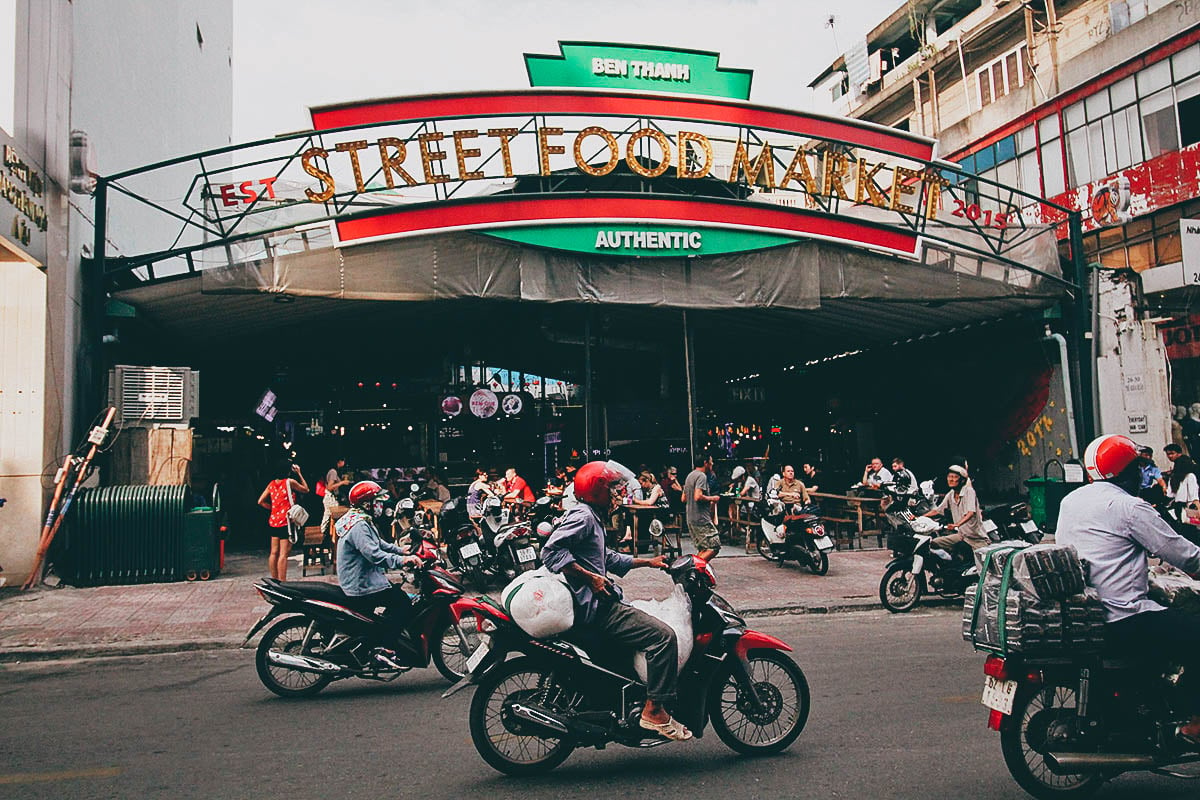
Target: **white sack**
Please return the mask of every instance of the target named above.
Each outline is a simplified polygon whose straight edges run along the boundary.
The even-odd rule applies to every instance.
[[[693,632],[691,618],[691,601],[681,585],[676,584],[671,595],[662,601],[648,600],[637,600],[629,603],[634,607],[668,624],[676,633],[678,653],[678,666],[681,671],[690,657],[693,645]],[[637,675],[643,682],[647,682],[647,664],[644,652],[637,652],[634,657],[634,665]]]
[[[546,568],[542,568],[523,573],[507,585],[501,592],[502,605],[516,624],[533,638],[546,638],[560,634],[570,629],[574,623],[574,606],[573,597],[564,579]]]

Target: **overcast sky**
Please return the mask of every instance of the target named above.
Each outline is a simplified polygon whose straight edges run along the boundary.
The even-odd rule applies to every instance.
[[[752,102],[798,109],[811,108],[810,81],[833,60],[848,44],[902,5],[904,0],[607,0],[436,0],[236,0],[234,7],[234,142],[242,142],[309,128],[308,106],[361,99],[456,91],[528,88],[522,53],[557,53],[559,39],[676,46],[720,52],[722,66],[753,69]],[[835,17],[834,31],[824,24],[831,14]]]

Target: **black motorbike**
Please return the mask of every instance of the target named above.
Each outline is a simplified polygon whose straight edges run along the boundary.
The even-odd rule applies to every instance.
[[[1029,504],[1023,500],[1018,502],[993,505],[984,508],[983,521],[984,530],[993,541],[1024,541],[1034,545],[1040,543],[1044,536],[1038,525],[1032,518]]]
[[[256,650],[256,668],[261,681],[271,692],[287,698],[314,695],[333,681],[353,677],[389,682],[410,669],[434,665],[448,681],[457,681],[466,673],[466,660],[478,645],[479,635],[476,625],[459,623],[450,606],[464,593],[464,587],[450,574],[438,566],[436,547],[418,535],[411,535],[411,552],[423,556],[422,566],[410,568],[412,581],[419,590],[398,640],[382,635],[384,621],[377,615],[352,608],[355,604],[337,585],[320,582],[284,582],[266,578],[254,588],[272,608],[250,628],[242,647],[273,620],[277,620],[264,634]],[[384,666],[372,656],[380,645],[394,650],[399,668]]]
[[[814,505],[788,504],[776,499],[768,499],[760,502],[760,530],[757,537],[757,552],[766,559],[782,566],[789,560],[808,568],[816,575],[826,575],[829,569],[829,554],[834,548],[834,543],[825,530],[818,508]]]
[[[492,542],[488,541],[468,515],[466,498],[458,497],[443,503],[439,518],[439,526],[445,547],[447,561],[453,570],[462,575],[464,580],[480,589],[485,589],[494,573],[496,557]]]
[[[950,552],[931,548],[931,539],[945,532],[941,526],[929,518],[915,514],[906,503],[893,503],[886,512],[889,521],[888,546],[893,555],[880,582],[879,594],[882,605],[892,613],[902,613],[912,610],[927,591],[947,597],[959,596],[977,583],[978,575],[972,547],[960,541]]]
[[[1079,654],[1049,658],[988,656],[984,666],[985,680],[983,702],[990,710],[989,728],[999,731],[1003,758],[1014,779],[1026,791],[1041,800],[1088,797],[1109,780],[1129,771],[1145,771],[1186,779],[1198,777],[1198,772],[1175,772],[1174,767],[1200,762],[1200,749],[1176,738],[1175,729],[1190,717],[1177,687],[1183,671],[1176,666],[1152,663],[1131,653],[1115,658]]]
[[[486,637],[467,664],[473,672],[443,696],[478,683],[469,711],[470,737],[485,762],[505,774],[522,776],[543,773],[561,764],[577,746],[602,749],[610,742],[643,749],[667,743],[667,739],[638,725],[647,689],[633,668],[634,654],[574,632],[560,638],[534,639],[527,635],[492,600],[482,598],[455,603],[460,618],[476,619]],[[715,579],[711,567],[700,559],[685,555],[671,564],[667,573],[691,598],[694,645],[690,658],[680,672],[676,718],[700,737],[709,721],[723,743],[739,753],[765,755],[783,751],[797,738],[806,724],[810,703],[809,687],[801,668],[785,653],[792,648],[775,638],[749,629],[730,604],[714,591]]]

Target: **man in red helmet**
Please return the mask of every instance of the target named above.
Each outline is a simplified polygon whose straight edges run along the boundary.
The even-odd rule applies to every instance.
[[[1180,660],[1185,666],[1184,679],[1194,714],[1200,711],[1200,618],[1174,609],[1166,609],[1148,597],[1148,555],[1152,554],[1193,575],[1200,573],[1200,548],[1178,535],[1147,501],[1138,497],[1142,462],[1137,445],[1126,436],[1108,435],[1094,439],[1085,452],[1084,465],[1092,482],[1070,493],[1061,502],[1055,541],[1072,546],[1089,565],[1088,583],[1097,591],[1106,610],[1106,639],[1114,652],[1138,652],[1160,660]],[[1200,712],[1179,729],[1179,735],[1193,745],[1200,745]]]
[[[422,562],[419,556],[404,554],[400,548],[380,537],[370,509],[382,490],[379,484],[369,480],[359,482],[350,488],[348,499],[351,507],[336,523],[338,538],[338,582],[356,610],[371,616],[381,607],[387,643],[392,644],[400,634],[411,609],[411,601],[402,587],[391,583],[386,576],[386,570]],[[385,668],[400,669],[404,666],[395,661],[395,652],[387,647],[377,647],[372,654],[376,662]]]
[[[544,545],[541,555],[546,568],[564,575],[574,595],[577,627],[600,633],[605,638],[624,647],[645,653],[647,662],[647,699],[640,721],[641,727],[673,740],[682,741],[692,738],[692,733],[669,714],[663,705],[675,699],[678,666],[677,643],[674,631],[665,623],[623,602],[620,590],[607,576],[610,572],[620,576],[637,567],[666,567],[664,556],[642,559],[619,553],[607,547],[603,520],[615,510],[634,478],[633,473],[616,462],[593,461],[579,468],[573,482],[575,496],[580,502],[565,513]]]

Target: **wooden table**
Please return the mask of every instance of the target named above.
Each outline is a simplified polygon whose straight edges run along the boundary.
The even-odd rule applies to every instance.
[[[432,499],[420,500],[418,504],[421,509],[426,511],[430,521],[430,529],[434,534],[437,541],[441,541],[439,522],[440,513],[444,504],[442,501]]]
[[[846,516],[832,514],[830,509],[823,504],[821,518],[826,521],[852,523],[855,527],[855,536],[858,540],[861,549],[864,530],[864,515],[878,516],[881,497],[852,496],[810,491],[809,496],[819,501],[828,500],[833,501],[846,511]],[[849,543],[853,550],[854,537]]]
[[[760,501],[752,498],[732,495],[721,495],[721,499],[729,501],[726,518],[732,532],[742,527],[745,537],[745,549],[747,553],[754,552],[754,530],[758,524],[758,520],[748,519],[742,520],[742,506],[752,506]]]
[[[631,546],[632,554],[636,557],[639,551],[638,544],[639,532],[644,520],[650,520],[656,515],[667,516],[671,513],[669,509],[658,506],[642,506],[630,504],[623,504],[619,509],[631,512]],[[681,541],[681,535],[678,531],[676,535],[675,551],[682,552]],[[659,555],[662,549],[662,542],[658,542]],[[664,538],[668,535],[664,532]]]

